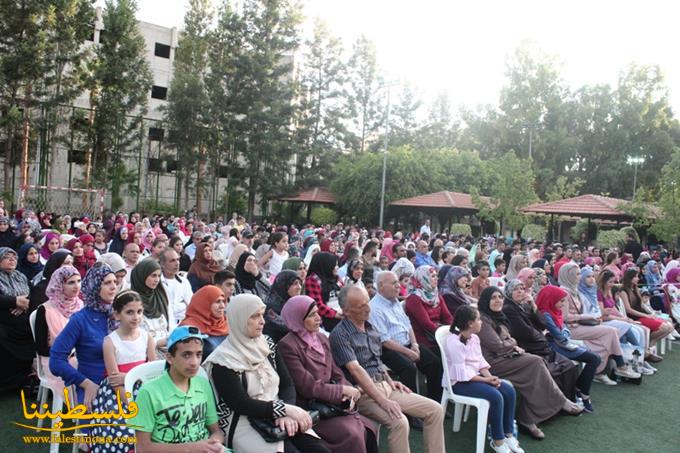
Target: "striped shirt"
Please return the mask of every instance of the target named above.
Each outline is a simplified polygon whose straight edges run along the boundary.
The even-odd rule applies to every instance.
[[[410,332],[412,328],[411,323],[402,306],[398,299],[392,301],[384,297],[381,294],[377,293],[369,303],[371,308],[369,319],[371,323],[380,334],[380,338],[381,342],[391,340],[402,346],[408,346],[411,342]]]
[[[382,343],[378,333],[369,322],[365,322],[363,332],[358,329],[349,319],[343,318],[341,322],[334,328],[329,337],[332,355],[337,365],[342,368],[346,376],[350,382],[354,382],[351,376],[345,368],[346,364],[353,361],[357,361],[365,370],[369,376],[373,377],[384,373],[386,369],[381,360],[382,348]]]

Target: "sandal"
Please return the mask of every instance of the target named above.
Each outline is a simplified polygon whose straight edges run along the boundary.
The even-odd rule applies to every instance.
[[[527,425],[519,424],[519,428],[526,433],[527,433],[532,437],[537,440],[543,440],[545,437],[545,435],[535,424],[531,425]]]

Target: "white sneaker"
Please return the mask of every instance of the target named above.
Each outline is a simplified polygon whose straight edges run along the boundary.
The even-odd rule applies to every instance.
[[[611,379],[605,374],[599,374],[601,375],[596,375],[592,381],[596,382],[611,386],[617,385],[617,382]]]
[[[490,444],[490,445],[493,451],[497,453],[513,453],[513,451],[511,450],[506,442],[500,445],[496,445],[494,441],[492,440],[491,439]]]
[[[641,374],[634,371],[629,367],[627,366],[622,369],[615,369],[615,374],[619,376],[634,379],[640,378]]]
[[[652,366],[649,362],[645,361],[643,364],[643,368],[644,368],[653,372],[654,373],[658,371],[655,367]]]
[[[655,374],[654,373],[654,371],[643,366],[639,368],[640,374],[643,375],[647,376]]]
[[[517,439],[513,436],[511,437],[506,437],[505,442],[505,443],[513,453],[524,453],[524,449],[521,448]]]

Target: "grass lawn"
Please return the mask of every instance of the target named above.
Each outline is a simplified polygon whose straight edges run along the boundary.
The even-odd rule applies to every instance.
[[[620,452],[630,453],[639,452],[671,453],[680,451],[680,347],[676,342],[676,351],[667,353],[663,362],[657,366],[659,372],[653,376],[644,377],[641,386],[624,383],[611,387],[593,383],[592,395],[596,412],[577,417],[559,416],[540,425],[546,435],[546,440],[534,441],[526,435],[520,434],[520,442],[527,452],[533,453],[546,452],[560,452],[597,453]],[[30,430],[13,426],[12,421],[22,422],[21,407],[18,392],[0,393],[0,452],[48,451],[48,445],[24,445],[21,436],[33,434]],[[452,420],[448,417],[445,421],[446,448],[448,452],[474,453],[476,415],[473,408],[468,422],[463,424],[461,432],[452,433]],[[410,435],[411,452],[422,452],[422,434],[414,431]],[[386,430],[381,429],[381,451],[387,452],[385,441]],[[62,452],[72,451],[68,445],[61,448]]]

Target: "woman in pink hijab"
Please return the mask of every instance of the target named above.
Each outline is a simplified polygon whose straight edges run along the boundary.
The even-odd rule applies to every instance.
[[[395,259],[393,252],[393,248],[394,242],[391,237],[386,237],[383,241],[382,247],[381,251],[380,256],[386,256],[388,259],[388,265],[394,263]]]
[[[354,410],[354,406],[361,393],[347,381],[343,373],[335,363],[332,357],[328,338],[319,332],[321,321],[315,300],[303,295],[290,298],[282,308],[281,317],[290,331],[278,344],[278,350],[285,362],[296,388],[298,403],[301,407],[308,407],[312,401],[346,408],[347,415],[320,420],[313,430],[324,440],[331,452],[335,453],[356,452],[366,453],[378,451],[374,424]]]

